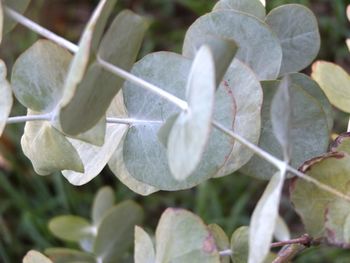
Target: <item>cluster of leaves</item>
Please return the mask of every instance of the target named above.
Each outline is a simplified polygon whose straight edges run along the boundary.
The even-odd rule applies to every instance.
[[[317,55],[320,45],[320,38],[316,19],[310,10],[300,5],[286,5],[273,9],[268,15],[261,1],[220,0],[211,12],[200,17],[189,27],[184,40],[182,54],[160,52],[148,54],[135,64],[135,61],[148,25],[147,20],[129,11],[123,11],[117,16],[104,34],[106,23],[116,0],[101,0],[86,27],[77,48],[73,47],[74,56],[62,47],[47,40],[39,40],[18,58],[12,70],[11,85],[6,81],[6,67],[2,63],[2,83],[0,91],[6,99],[0,103],[1,111],[0,128],[5,127],[12,103],[11,91],[28,110],[27,121],[21,143],[23,151],[31,161],[36,172],[43,176],[59,170],[73,184],[81,186],[97,176],[106,164],[123,183],[136,193],[147,195],[160,190],[172,191],[191,188],[208,179],[228,175],[240,169],[242,173],[264,179],[271,179],[253,214],[250,226],[248,262],[263,262],[268,255],[278,218],[278,208],[288,163],[297,168],[305,161],[326,151],[333,122],[331,105],[326,96],[332,97],[321,82],[325,95],[316,82],[307,76],[297,72],[308,66]],[[158,226],[154,246],[149,236],[142,229],[137,228],[136,257],[159,261],[175,260],[184,261],[195,258],[200,262],[220,262],[219,252],[210,231],[198,218],[188,212],[170,209],[165,212]],[[99,223],[90,224],[79,218],[73,228],[87,235],[82,244],[89,245],[87,251],[102,256],[99,246]],[[265,153],[283,160],[273,159],[270,163],[253,154],[252,150],[229,136],[231,130],[256,145]],[[62,221],[54,222],[50,229],[60,237]],[[181,240],[181,245],[166,240],[173,238]],[[175,238],[168,232],[176,225]],[[348,85],[350,76],[346,75],[342,80]],[[193,239],[188,233],[188,228],[195,233]],[[329,216],[332,225],[337,219]],[[320,208],[320,213],[332,208]],[[295,191],[296,200],[302,195]],[[193,241],[194,248],[187,245]],[[223,132],[227,126],[230,132]],[[78,241],[75,236],[69,240]],[[69,230],[68,234],[78,234]]]

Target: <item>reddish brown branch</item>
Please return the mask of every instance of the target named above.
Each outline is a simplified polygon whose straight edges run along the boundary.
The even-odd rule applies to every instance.
[[[308,234],[305,234],[300,237],[295,239],[292,239],[287,241],[275,242],[271,244],[271,248],[280,247],[287,245],[294,244],[298,244],[303,245],[307,247],[310,246],[310,245],[313,240]]]

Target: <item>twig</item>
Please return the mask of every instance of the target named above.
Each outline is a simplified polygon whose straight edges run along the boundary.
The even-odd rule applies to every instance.
[[[306,246],[299,244],[290,244],[280,250],[278,254],[277,259],[276,257],[272,263],[286,263],[291,262],[292,259],[306,248]]]
[[[301,237],[285,241],[275,242],[271,244],[271,248],[280,247],[287,245],[294,244],[300,244],[306,246],[310,246],[313,240],[308,234],[305,234],[301,236]]]

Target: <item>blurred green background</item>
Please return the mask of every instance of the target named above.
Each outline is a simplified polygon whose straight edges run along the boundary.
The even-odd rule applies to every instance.
[[[6,263],[19,262],[27,250],[34,248],[40,250],[54,246],[73,247],[68,243],[62,244],[48,232],[47,223],[52,216],[63,214],[74,214],[88,217],[93,196],[100,186],[109,185],[115,189],[117,202],[132,198],[142,205],[145,211],[145,226],[154,231],[161,214],[166,207],[180,207],[188,209],[199,215],[207,223],[216,223],[222,226],[229,236],[239,225],[248,225],[250,215],[267,182],[260,181],[237,174],[220,179],[211,180],[195,188],[185,191],[156,193],[148,197],[137,196],[120,183],[106,167],[101,175],[85,186],[79,187],[72,186],[58,173],[43,178],[34,173],[30,163],[24,156],[19,145],[21,135],[23,131],[23,125],[7,126],[4,136],[0,140],[0,262]],[[124,8],[128,8],[151,19],[152,25],[148,33],[140,57],[152,51],[165,50],[180,52],[186,28],[199,16],[209,11],[216,0],[119,0],[115,13]],[[308,6],[315,12],[319,22],[322,38],[322,47],[318,59],[333,61],[343,66],[349,73],[350,65],[350,58],[344,41],[350,34],[349,24],[346,19],[345,9],[350,0],[267,0],[267,9],[288,3],[300,3]],[[88,0],[33,0],[25,15],[72,41],[76,42],[92,10],[98,1]],[[8,63],[9,71],[17,56],[34,42],[39,36],[18,25],[15,30],[6,36],[0,49],[0,56]],[[350,254],[347,250],[320,247],[307,250],[298,257],[294,262],[350,262]],[[281,213],[288,223],[296,237],[304,232],[299,218],[295,215],[289,204],[287,186],[282,202]],[[16,105],[13,111],[12,116],[26,114],[23,107]],[[336,127],[338,131],[344,130],[345,123],[339,121]]]

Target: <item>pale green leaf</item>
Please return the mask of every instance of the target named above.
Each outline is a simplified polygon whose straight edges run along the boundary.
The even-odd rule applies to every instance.
[[[82,239],[92,236],[92,226],[86,219],[76,216],[68,215],[59,216],[55,217],[49,221],[48,227],[52,234],[57,237],[63,240],[69,241],[78,242]]]
[[[289,4],[280,6],[272,10],[266,17],[266,22],[279,39],[282,47],[283,54],[282,67],[281,65],[280,75],[297,72],[307,67],[316,57],[320,48],[320,36],[316,17],[314,15],[311,10],[302,5],[294,4]]]
[[[312,65],[312,77],[320,86],[332,104],[332,105],[345,112],[350,113],[350,76],[344,69],[337,65],[333,63],[322,61],[318,61]]]
[[[325,232],[324,219],[328,204],[337,199],[337,197],[319,188],[313,184],[300,179],[295,178],[290,186],[290,194],[291,200],[297,212],[301,217],[307,233],[311,235],[313,238],[317,238],[325,236]],[[349,184],[350,156],[343,152],[332,152],[319,157],[314,158],[306,162],[300,167],[300,171],[307,174],[322,183],[343,193],[347,193],[347,188]]]
[[[234,263],[247,263],[248,261],[249,247],[249,229],[247,226],[243,226],[235,230],[231,237],[231,252],[232,250],[231,258]]]
[[[11,8],[20,13],[24,13],[31,1],[32,0],[3,0],[3,6],[7,6]],[[4,19],[4,26],[3,30],[4,34],[8,33],[10,31],[15,27],[16,23],[15,21],[7,16],[5,16]]]
[[[80,84],[75,88],[73,96],[67,101],[61,105],[60,117],[60,121],[63,131],[69,134],[76,134],[91,128],[106,112],[110,104],[115,96],[122,87],[124,80],[106,71],[96,62],[90,66]],[[127,10],[122,12],[116,17],[104,36],[99,47],[98,54],[101,58],[110,63],[127,71],[130,70],[136,59],[145,33],[148,27],[146,20],[130,11]]]
[[[291,239],[291,234],[289,229],[288,226],[284,220],[281,216],[278,216],[276,222],[274,233],[274,236],[276,240],[281,241],[287,241]]]
[[[23,259],[23,263],[54,263],[51,260],[39,252],[32,250],[28,252]]]
[[[169,135],[173,127],[175,122],[177,119],[179,115],[180,114],[175,114],[166,119],[166,120],[162,126],[160,128],[157,134],[158,136],[159,141],[162,143],[165,148],[167,148],[168,141],[169,137]]]
[[[269,253],[275,227],[278,216],[278,212],[285,176],[285,172],[277,172],[271,179],[261,198],[258,202],[255,208],[251,218],[249,236],[249,252],[248,263],[258,263],[263,262]]]
[[[306,160],[324,153],[327,149],[329,140],[329,131],[326,116],[319,102],[313,97],[306,92],[298,85],[292,84],[290,88],[292,116],[291,121],[290,128],[291,139],[290,143],[291,147],[291,166],[298,167]],[[262,82],[263,86],[264,97],[262,111],[262,127],[259,147],[282,160],[283,154],[280,146],[272,130],[271,118],[270,114],[271,108],[271,102],[280,82],[277,81]],[[253,156],[253,158],[240,170],[245,174],[264,179],[268,179],[276,172],[276,168],[271,164],[257,156]]]
[[[157,227],[156,234],[156,262],[199,263],[203,263],[220,262],[220,258],[215,244],[215,240],[208,229],[199,217],[185,210],[179,209],[168,208],[162,215]]]
[[[45,250],[45,254],[47,254],[54,262],[55,263],[80,263],[78,262],[85,263],[96,263],[96,259],[95,259],[94,255],[90,254],[91,253],[82,252],[77,250],[65,248],[49,248]]]
[[[6,66],[4,62],[0,59],[0,138],[6,125],[6,122],[10,114],[12,107],[13,103],[13,99],[11,87],[9,83],[6,78],[7,72]]]
[[[325,234],[329,243],[337,246],[346,248],[350,247],[350,206],[349,201],[338,198],[328,204],[325,213]]]
[[[184,180],[192,174],[200,162],[204,151],[210,136],[212,116],[214,109],[215,90],[216,86],[215,81],[215,68],[212,54],[208,46],[203,46],[199,50],[192,64],[187,83],[186,92],[186,99],[188,103],[188,110],[181,112],[174,124],[169,135],[167,147],[167,152],[170,170],[176,180]]]
[[[134,239],[134,227],[142,222],[143,215],[142,208],[133,201],[124,201],[111,209],[106,213],[100,224],[94,246],[94,252],[99,259],[104,263],[114,263],[118,261],[132,244]]]
[[[96,226],[100,224],[100,222],[105,214],[113,205],[115,201],[114,192],[112,188],[107,186],[100,189],[99,190],[94,198],[92,209],[92,216],[91,214],[93,224]]]
[[[31,161],[35,171],[41,175],[46,175],[58,171],[67,169],[79,172],[84,172],[84,167],[82,161],[79,156],[78,153],[73,146],[64,135],[51,126],[49,122],[45,121],[33,121],[31,122],[27,122],[24,129],[24,133],[21,139],[21,145],[24,153]],[[29,110],[27,115],[34,115],[36,113]]]
[[[13,91],[17,99],[26,107],[39,112],[51,112],[57,105],[62,98],[64,83],[72,56],[67,50],[48,40],[38,40],[35,44],[25,51],[16,61],[13,67],[11,80]]]
[[[224,251],[230,249],[230,242],[228,237],[224,231],[219,225],[215,224],[211,224],[207,226],[209,227],[208,228],[213,237],[215,241],[216,246],[218,251]],[[230,261],[230,257],[228,256],[221,256],[220,258],[220,262],[223,263],[229,263]]]
[[[124,135],[124,133],[128,131],[128,126],[123,124],[108,124],[107,126],[106,135],[104,143],[101,147],[97,146],[81,141],[74,139],[69,138],[69,142],[73,145],[74,148],[78,153],[84,165],[84,172],[79,172],[72,170],[65,169],[62,172],[63,176],[73,185],[82,185],[87,183],[97,176],[103,169],[106,165],[117,148]]]
[[[283,155],[285,161],[289,161],[291,152],[290,153],[291,145],[290,147],[291,140],[291,136],[290,129],[291,131],[292,108],[293,102],[291,101],[290,88],[290,81],[288,77],[282,78],[282,80],[272,100],[271,105],[271,111],[270,109],[272,129],[276,138],[281,146],[282,147]]]
[[[154,263],[155,261],[155,252],[153,242],[151,238],[141,227],[135,226],[135,235],[134,248],[135,252],[134,253],[134,262],[137,263]]]
[[[223,9],[234,10],[244,12],[253,15],[258,18],[264,21],[266,13],[265,6],[261,1],[257,0],[227,0],[219,0],[215,6],[214,5],[213,11],[218,10],[225,10]]]
[[[279,74],[282,58],[282,49],[278,39],[270,30],[268,26],[262,21],[248,14],[232,10],[219,10],[205,15],[199,18],[191,25],[186,34],[183,49],[183,55],[187,57],[194,57],[198,46],[197,42],[202,40],[204,35],[212,35],[231,40],[236,42],[239,49],[235,57],[248,64],[257,75],[260,80],[275,79]]]
[[[294,73],[289,75],[290,79],[291,82],[301,87],[305,91],[316,99],[317,99],[320,104],[321,104],[322,108],[325,113],[327,120],[329,130],[331,131],[333,127],[333,109],[327,97],[316,81],[315,81],[306,75],[301,73]]]
[[[149,91],[142,89],[138,86],[131,83],[127,82],[123,89],[125,102],[130,118],[137,120],[149,121],[133,125],[127,133],[123,147],[123,159],[128,173],[138,181],[155,187],[161,190],[178,190],[192,187],[215,175],[218,171],[225,163],[227,157],[231,152],[233,148],[233,141],[222,133],[214,129],[211,133],[208,144],[198,167],[194,173],[185,180],[179,181],[175,180],[170,171],[167,160],[166,149],[159,141],[157,133],[166,119],[180,111],[175,105]],[[156,85],[178,97],[184,100],[186,91],[185,89],[191,65],[191,61],[177,54],[168,52],[156,52],[148,55],[136,63],[132,71],[133,74],[147,81]],[[216,92],[215,99],[214,119],[218,121],[227,127],[233,127],[235,111],[235,105],[232,91],[221,86]]]

